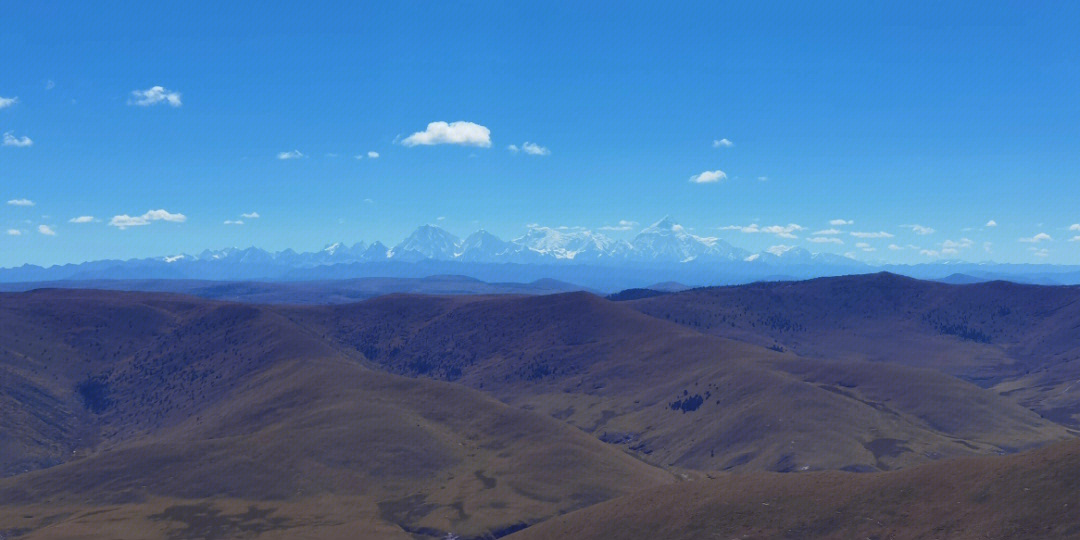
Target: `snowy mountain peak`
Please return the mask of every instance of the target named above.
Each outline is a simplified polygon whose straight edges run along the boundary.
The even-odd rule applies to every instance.
[[[457,253],[460,242],[459,238],[439,227],[432,225],[424,225],[419,227],[405,240],[393,248],[391,256],[396,259],[407,260],[416,260],[427,259],[446,260],[453,259]]]

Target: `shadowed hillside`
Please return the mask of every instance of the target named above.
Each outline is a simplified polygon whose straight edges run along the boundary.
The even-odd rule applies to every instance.
[[[4,353],[4,464],[10,474],[38,467],[54,466],[0,480],[1,529],[37,537],[69,538],[70,531],[85,530],[106,511],[130,516],[108,526],[145,532],[146,537],[184,537],[185,508],[194,505],[205,515],[222,499],[273,511],[287,529],[313,530],[335,524],[372,522],[377,529],[439,536],[450,531],[468,537],[516,527],[650,485],[671,481],[672,477],[554,419],[507,407],[468,388],[375,372],[269,309],[159,295],[43,291],[3,297]],[[349,505],[327,513],[316,502],[323,497],[339,497]],[[156,520],[144,511],[152,507],[165,516]],[[26,509],[49,508],[48,515]]]
[[[847,468],[853,470],[886,469],[948,456],[1014,451],[1067,436],[1064,430],[1001,396],[935,371],[901,366],[859,367],[839,376],[835,365],[817,362],[805,366],[794,357],[744,343],[710,337],[639,314],[625,305],[582,293],[540,297],[510,298],[387,296],[352,305],[319,309],[303,308],[282,311],[305,326],[393,373],[452,381],[484,391],[511,405],[532,409],[566,421],[659,465],[703,469],[807,470]],[[895,449],[884,453],[875,450],[878,440],[902,441]]]
[[[935,369],[1005,393],[1018,402],[1053,420],[1080,428],[1080,377],[1080,288],[1036,286],[1002,282],[957,285],[917,280],[885,273],[870,275],[699,289],[628,302],[641,312],[710,334],[790,351],[805,356],[841,360],[866,360]]]
[[[498,536],[576,509],[713,470],[795,472],[834,469],[865,472],[909,467],[941,458],[1014,452],[1070,437],[1067,431],[1004,396],[935,370],[881,362],[814,359],[710,335],[638,312],[636,302],[612,302],[584,292],[539,296],[388,296],[341,306],[278,306],[235,304],[168,294],[65,290],[0,294],[0,469],[0,535],[33,538],[114,537],[149,538],[315,537],[432,538],[451,532],[467,539]]]

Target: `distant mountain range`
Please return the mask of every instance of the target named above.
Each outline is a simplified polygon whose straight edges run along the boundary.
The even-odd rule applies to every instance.
[[[280,280],[316,280],[376,277],[416,278],[439,274],[457,274],[484,280],[527,282],[548,277],[602,290],[615,290],[672,280],[695,285],[732,284],[763,280],[795,279],[874,272],[884,270],[925,279],[963,279],[973,281],[1004,279],[1045,284],[1080,283],[1080,267],[1048,265],[1005,265],[989,263],[945,262],[912,266],[872,265],[844,256],[828,253],[813,253],[803,248],[782,246],[754,253],[717,238],[694,235],[667,216],[638,233],[631,241],[617,240],[589,230],[531,226],[527,233],[508,242],[482,229],[462,239],[435,225],[423,225],[391,248],[381,242],[333,243],[316,252],[298,252],[291,249],[275,252],[254,248],[231,248],[140,259],[95,261],[46,267],[31,265],[0,269],[0,282],[25,282],[117,279]]]

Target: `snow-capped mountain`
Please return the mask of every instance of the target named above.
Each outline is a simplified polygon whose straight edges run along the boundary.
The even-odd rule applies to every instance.
[[[695,276],[723,274],[745,276],[780,275],[798,267],[798,275],[855,271],[868,265],[842,255],[811,253],[803,248],[779,246],[754,254],[716,238],[695,235],[667,216],[642,230],[629,241],[613,239],[603,234],[580,228],[556,228],[533,225],[521,236],[507,241],[481,229],[462,240],[442,228],[432,225],[421,226],[390,250],[381,242],[347,244],[339,241],[314,252],[298,252],[290,249],[271,253],[257,248],[206,250],[196,255],[183,253],[161,257],[123,261],[99,261],[46,268],[28,266],[12,269],[0,269],[0,281],[38,281],[50,279],[134,279],[153,278],[232,279],[274,279],[290,276],[300,279],[314,275],[351,276],[357,272],[394,273],[422,272],[427,270],[410,270],[399,263],[432,265],[439,262],[439,272],[457,272],[453,264],[471,265],[512,263],[517,268],[590,267],[615,270],[635,276],[635,269],[649,269],[662,279],[681,268]],[[389,266],[354,267],[358,264],[376,265],[387,262],[400,264]],[[340,267],[336,272],[313,270]]]
[[[465,262],[495,262],[506,256],[511,249],[512,244],[503,240],[484,230],[479,230],[469,236],[458,246],[459,250],[457,254],[458,259]]]
[[[456,257],[460,240],[452,234],[434,225],[425,225],[416,229],[409,237],[393,248],[391,257],[398,260],[409,261],[416,261],[428,259],[441,260],[450,260]]]
[[[674,261],[685,262],[707,259],[712,259],[733,261],[745,258],[749,253],[717,238],[696,236],[689,233],[680,225],[676,223],[668,216],[641,231],[632,241],[632,257],[638,260],[668,262]]]
[[[567,229],[556,229],[548,227],[530,226],[526,234],[512,241],[516,246],[515,253],[520,262],[529,262],[530,258],[536,260],[550,259],[568,261],[595,260],[613,256],[616,243],[604,235],[587,230]]]

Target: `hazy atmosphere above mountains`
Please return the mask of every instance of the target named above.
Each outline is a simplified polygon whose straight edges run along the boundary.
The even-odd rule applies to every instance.
[[[458,6],[405,2],[290,9],[261,5],[126,5],[126,19],[84,4],[57,8],[29,2],[6,7],[0,22],[0,233],[0,267],[168,256],[234,247],[314,252],[335,241],[397,244],[420,224],[431,223],[463,238],[481,228],[506,241],[555,230],[621,249],[669,212],[705,246],[736,246],[742,256],[798,249],[875,264],[912,264],[948,261],[1080,264],[1080,162],[1075,151],[1080,123],[1080,44],[1069,30],[1076,6],[825,6],[684,4],[659,6],[474,4]]]

